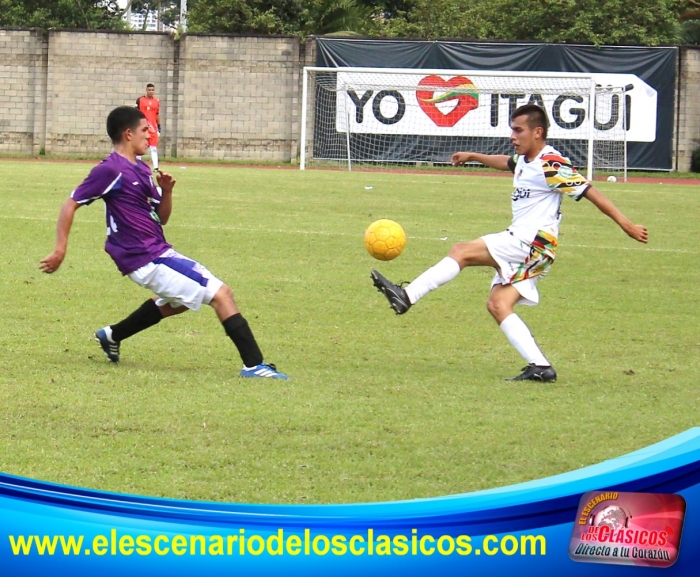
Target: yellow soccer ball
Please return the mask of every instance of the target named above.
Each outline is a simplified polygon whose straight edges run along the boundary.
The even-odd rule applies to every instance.
[[[397,223],[391,220],[385,219],[381,219],[370,224],[365,233],[364,238],[365,247],[368,253],[376,259],[384,261],[389,261],[399,256],[403,251],[407,241],[406,235],[402,227]]]

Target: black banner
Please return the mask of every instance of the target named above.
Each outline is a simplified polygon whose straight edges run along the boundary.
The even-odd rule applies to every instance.
[[[607,46],[599,47],[579,45],[520,43],[480,43],[449,41],[429,41],[331,38],[317,38],[317,67],[355,67],[505,71],[596,73],[634,74],[656,92],[656,137],[654,142],[635,142],[628,140],[628,167],[632,169],[672,170],[675,86],[678,54],[678,47],[645,47]],[[421,146],[404,136],[398,139],[389,139],[384,144],[387,149]],[[648,123],[648,117],[633,108],[627,112],[630,125]],[[429,159],[428,150],[414,151],[416,159]]]

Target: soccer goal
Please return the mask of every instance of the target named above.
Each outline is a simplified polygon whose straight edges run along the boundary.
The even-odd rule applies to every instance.
[[[576,73],[534,72],[489,72],[485,71],[304,67],[303,80],[300,166],[302,170],[310,166],[377,167],[385,168],[412,165],[449,165],[453,152],[467,150],[490,154],[513,154],[510,139],[510,115],[519,105],[537,103],[546,110],[550,123],[548,141],[592,179],[595,172],[602,170],[627,174],[627,152],[628,100],[624,86],[604,85],[606,75]]]

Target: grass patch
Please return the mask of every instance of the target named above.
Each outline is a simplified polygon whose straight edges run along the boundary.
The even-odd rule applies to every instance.
[[[401,317],[394,316],[368,279],[373,266],[394,280],[411,279],[443,257],[452,242],[502,230],[511,219],[508,181],[471,175],[354,173],[205,167],[171,168],[178,179],[167,237],[178,250],[198,260],[230,284],[268,359],[293,377],[288,383],[238,379],[240,361],[211,310],[177,316],[124,342],[120,366],[110,365],[90,336],[96,328],[120,320],[148,297],[147,292],[120,276],[104,251],[104,212],[98,204],[78,210],[65,264],[55,276],[38,273],[38,261],[51,251],[59,205],[90,169],[83,164],[4,162],[0,192],[3,200],[0,287],[4,300],[3,330],[0,334],[0,470],[8,473],[103,490],[192,499],[266,503],[329,503],[381,501],[429,497],[501,486],[568,471],[636,450],[698,424],[697,288],[700,284],[695,238],[697,223],[689,215],[697,187],[599,183],[629,217],[650,227],[650,244],[635,244],[589,203],[565,200],[560,255],[549,276],[541,284],[542,305],[518,310],[560,373],[556,385],[507,383],[523,363],[485,311],[491,271],[468,270]],[[410,240],[398,260],[379,264],[364,252],[362,236],[367,224],[382,216],[401,222]]]

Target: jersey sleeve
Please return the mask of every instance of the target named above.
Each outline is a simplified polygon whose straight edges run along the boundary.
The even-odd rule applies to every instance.
[[[577,201],[583,197],[591,185],[584,176],[579,173],[568,158],[555,154],[546,154],[541,157],[544,175],[548,186],[550,190],[555,191],[570,197]]]
[[[98,199],[103,197],[112,191],[120,189],[122,173],[117,171],[107,163],[103,162],[92,169],[87,178],[71,193],[70,197],[80,205],[88,205]]]
[[[514,154],[508,159],[507,164],[510,171],[514,174],[515,172],[515,167],[516,167],[519,156],[518,154]]]

